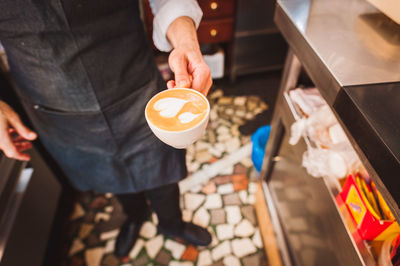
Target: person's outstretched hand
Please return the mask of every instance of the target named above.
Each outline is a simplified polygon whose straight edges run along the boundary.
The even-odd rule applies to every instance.
[[[7,157],[19,160],[28,161],[30,160],[30,155],[23,152],[33,147],[30,141],[37,139],[37,134],[25,126],[18,115],[9,105],[2,101],[0,101],[0,150],[2,150]]]
[[[169,57],[169,65],[175,76],[175,80],[171,80],[167,82],[167,86],[169,89],[177,87],[191,88],[200,92],[206,96],[212,84],[212,81],[209,67],[205,62],[199,48],[196,31],[193,21],[187,17],[180,17],[173,22],[172,22],[167,31],[167,36],[174,48]]]

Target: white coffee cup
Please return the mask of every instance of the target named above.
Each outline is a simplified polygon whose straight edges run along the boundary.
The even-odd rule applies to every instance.
[[[209,103],[207,99],[204,95],[197,91],[192,89],[184,88],[174,88],[177,89],[186,90],[196,94],[200,96],[204,99],[207,104],[206,114],[200,122],[194,126],[188,129],[177,131],[169,131],[158,127],[148,118],[147,114],[147,110],[149,106],[151,99],[149,101],[146,106],[145,111],[145,117],[148,124],[153,133],[162,141],[167,144],[175,148],[180,149],[186,148],[202,137],[208,124],[210,111],[210,107]],[[158,95],[168,91],[166,90],[159,93],[152,97],[152,99]]]

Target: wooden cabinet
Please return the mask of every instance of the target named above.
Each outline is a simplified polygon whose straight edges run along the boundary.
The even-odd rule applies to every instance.
[[[235,6],[235,0],[198,0],[200,8],[203,12],[203,17],[197,31],[200,44],[219,43],[230,43],[233,39],[233,26]],[[153,25],[153,14],[151,11],[150,5],[148,0],[143,0],[144,21],[150,40],[152,39]]]
[[[233,38],[234,26],[235,4],[235,0],[197,0],[203,12],[203,17],[198,29],[198,38],[200,44],[223,43],[227,49],[227,55],[229,55]],[[148,34],[150,40],[152,40],[153,20],[153,15],[148,0],[143,0],[144,21]]]

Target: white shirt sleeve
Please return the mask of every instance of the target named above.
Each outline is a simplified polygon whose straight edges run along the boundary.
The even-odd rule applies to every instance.
[[[185,16],[189,17],[194,21],[196,28],[198,28],[203,14],[196,0],[150,0],[150,4],[152,11],[154,15],[153,26],[153,41],[156,47],[161,51],[167,52],[171,50],[172,47],[166,36],[167,30],[170,25],[173,21],[179,17]]]

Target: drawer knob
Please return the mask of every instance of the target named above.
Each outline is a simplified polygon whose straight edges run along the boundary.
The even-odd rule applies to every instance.
[[[218,7],[218,3],[214,1],[212,3],[211,1],[210,7],[212,10],[216,10]]]
[[[211,29],[210,31],[210,35],[213,37],[215,37],[218,33],[219,32],[215,29]]]

